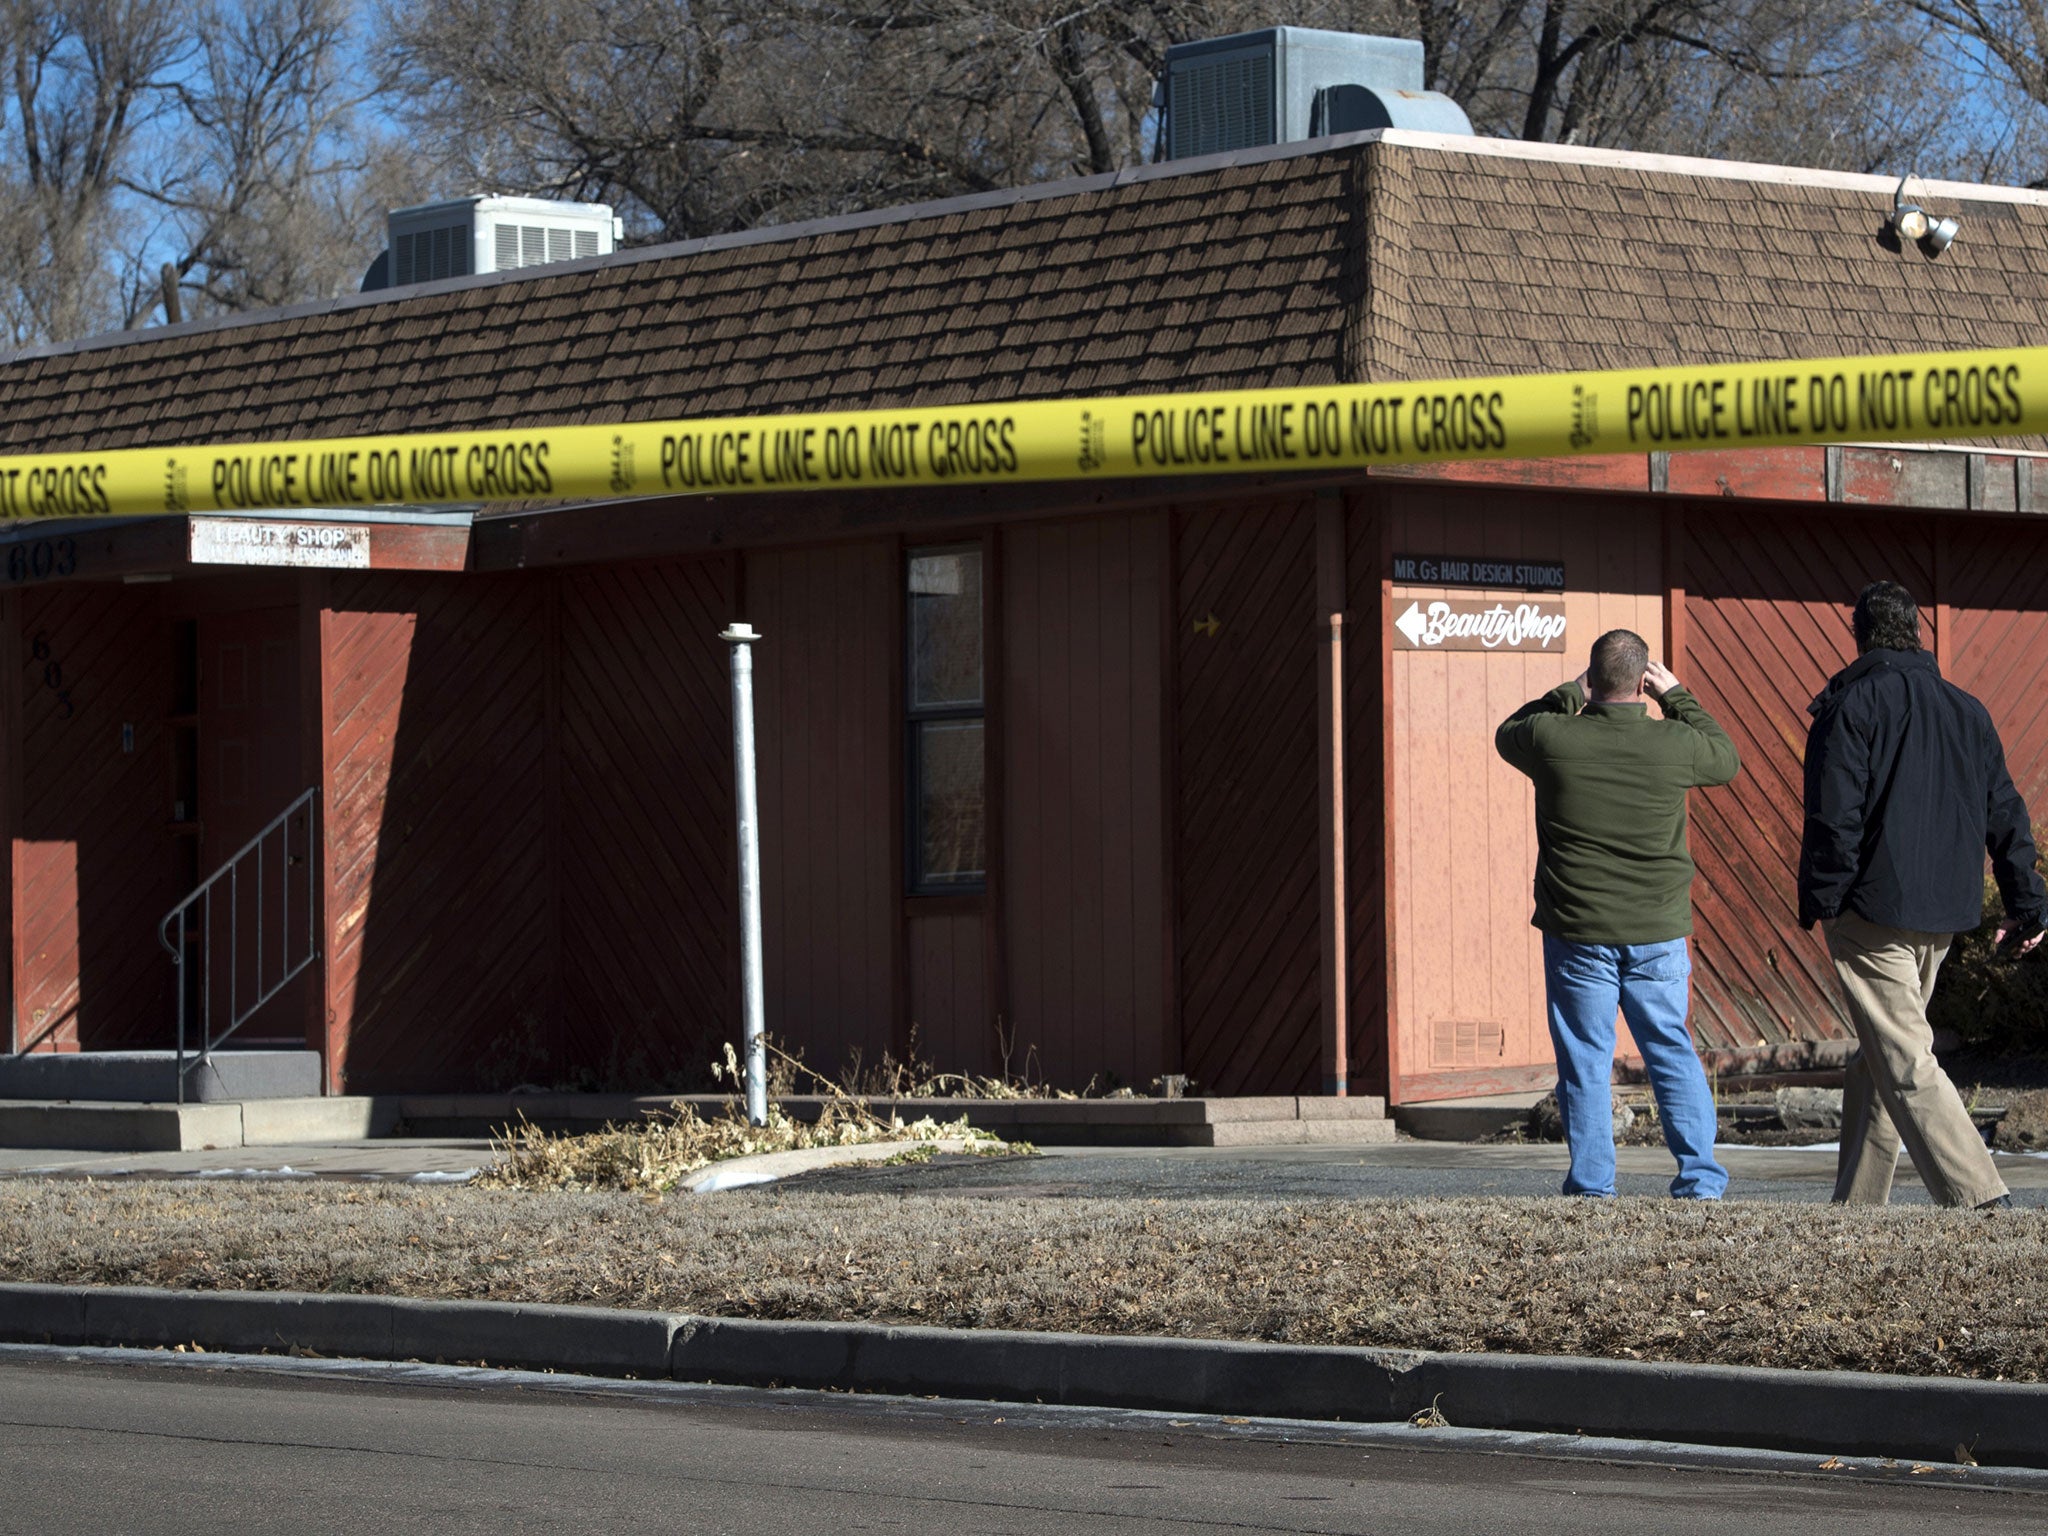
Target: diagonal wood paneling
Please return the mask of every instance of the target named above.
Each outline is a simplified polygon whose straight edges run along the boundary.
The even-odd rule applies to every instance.
[[[1388,1086],[1388,1022],[1384,866],[1387,843],[1381,650],[1387,630],[1381,597],[1383,509],[1376,504],[1354,502],[1347,511],[1346,536],[1347,607],[1344,650],[1345,796],[1348,1002],[1347,1029],[1351,1086],[1354,1092],[1386,1094]]]
[[[1207,1094],[1317,1092],[1320,1030],[1313,514],[1310,502],[1292,499],[1176,513],[1176,869],[1183,1068]]]
[[[1948,676],[1987,705],[2000,731],[2010,771],[2037,826],[2048,823],[2048,531],[2010,519],[1952,522],[1942,529],[1942,598],[1950,631],[1944,653]]]
[[[720,1040],[738,1035],[733,1002],[735,892],[728,650],[716,637],[734,617],[734,560],[721,559],[608,566],[564,575],[560,595],[560,801],[555,842],[560,884],[561,1012],[564,1060],[608,1082],[700,1079]]]
[[[1725,502],[1703,506],[1687,516],[1686,546],[1688,651],[1680,674],[1736,742],[1744,768],[1735,786],[1693,797],[1691,846],[1697,863],[1694,1032],[1703,1048],[1849,1035],[1823,944],[1797,925],[1796,878],[1803,817],[1803,757],[1810,699],[1855,653],[1848,618],[1856,593],[1872,579],[1897,579],[1916,594],[1931,622],[1934,554],[1931,521],[1881,517],[1798,517],[1781,511],[1737,509]]]
[[[543,788],[545,583],[520,578],[444,580],[395,574],[337,577],[332,588],[332,649],[327,668],[332,726],[328,808],[330,1007],[342,1029],[332,1068],[347,1092],[478,1086],[493,1060],[516,1060],[549,1030],[549,918]]]
[[[20,654],[23,744],[17,995],[22,1045],[31,1049],[116,1049],[169,1044],[173,1028],[173,969],[156,938],[156,925],[179,894],[170,833],[169,749],[165,721],[171,705],[170,645],[154,590],[99,584],[42,588],[22,593]],[[134,751],[122,750],[122,726],[134,727]]]

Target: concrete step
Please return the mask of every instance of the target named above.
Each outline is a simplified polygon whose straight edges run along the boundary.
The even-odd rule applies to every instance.
[[[1421,1140],[1452,1141],[1475,1141],[1527,1121],[1530,1109],[1546,1095],[1543,1089],[1518,1093],[1396,1105],[1393,1110],[1393,1121],[1402,1132]]]
[[[0,1057],[0,1100],[178,1103],[177,1054],[171,1051],[122,1051],[118,1052],[42,1052]],[[319,1096],[322,1088],[320,1054],[308,1050],[220,1049],[202,1064],[188,1054],[184,1100],[188,1103],[215,1103]]]
[[[397,1120],[396,1102],[388,1099],[303,1097],[228,1103],[160,1103],[0,1100],[0,1147],[105,1151],[203,1151],[247,1146],[316,1145],[363,1140],[391,1134]]]
[[[1370,1141],[1394,1135],[1383,1099],[1366,1095],[1341,1099],[1291,1095],[1232,1098],[946,1099],[869,1097],[861,1101],[871,1113],[914,1121],[928,1116],[943,1123],[965,1117],[971,1125],[1011,1139],[1050,1145],[1221,1145],[1300,1144],[1311,1141]],[[665,1096],[527,1093],[402,1096],[398,1111],[407,1135],[483,1135],[521,1119],[546,1130],[571,1131],[664,1116],[685,1103],[707,1118],[722,1115],[733,1099],[716,1095]],[[778,1098],[782,1111],[795,1119],[816,1119],[829,1101],[821,1095]],[[1310,1125],[1333,1127],[1328,1131],[1304,1131]]]
[[[1392,1143],[1398,1135],[1393,1120],[1362,1118],[1343,1119],[1304,1119],[1291,1122],[1253,1121],[1223,1122],[1195,1129],[1184,1145],[1224,1147],[1264,1145],[1360,1145]]]

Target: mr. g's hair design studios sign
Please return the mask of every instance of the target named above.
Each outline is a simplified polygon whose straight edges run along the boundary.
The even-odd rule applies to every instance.
[[[1418,597],[1403,603],[1398,594],[1392,609],[1396,648],[1426,650],[1562,650],[1566,621],[1563,601],[1555,598]],[[1566,584],[1564,563],[1518,557],[1395,554],[1391,576],[1396,586],[1467,587],[1562,593]]]

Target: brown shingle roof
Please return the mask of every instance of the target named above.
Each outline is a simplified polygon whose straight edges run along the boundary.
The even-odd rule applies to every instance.
[[[1346,293],[1340,280],[1356,155],[1260,155],[1190,175],[1108,178],[809,231],[705,242],[511,280],[475,280],[228,324],[143,333],[25,354],[0,366],[0,451],[50,451],[284,434],[329,436],[625,417],[638,419],[1184,387],[1215,388],[1332,381],[1341,377]]]
[[[1397,259],[1408,288],[1402,358],[1375,371],[1393,378],[1737,361],[2048,344],[2048,205],[2038,198],[1984,187],[1975,199],[1933,198],[1940,212],[1961,214],[1964,234],[1938,259],[1899,245],[1887,232],[1892,192],[1873,178],[1763,179],[1757,175],[1695,174],[1657,157],[1602,156],[1589,162],[1504,154],[1492,146],[1450,149],[1387,145],[1376,151],[1396,162],[1375,184],[1397,177],[1408,196],[1383,198],[1374,210],[1370,258],[1386,267]]]
[[[24,353],[0,365],[0,452],[804,409],[1501,373],[2048,342],[2048,199],[2022,192],[1944,187],[1928,200],[1964,218],[1964,236],[1937,260],[1887,239],[1890,190],[1873,179],[1390,133],[1259,152],[622,255],[531,274],[475,279]]]

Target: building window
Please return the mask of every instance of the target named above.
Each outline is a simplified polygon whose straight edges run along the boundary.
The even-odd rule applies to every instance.
[[[909,887],[917,895],[981,889],[986,884],[987,811],[985,790],[982,553],[978,546],[911,550],[907,564],[906,677]]]

